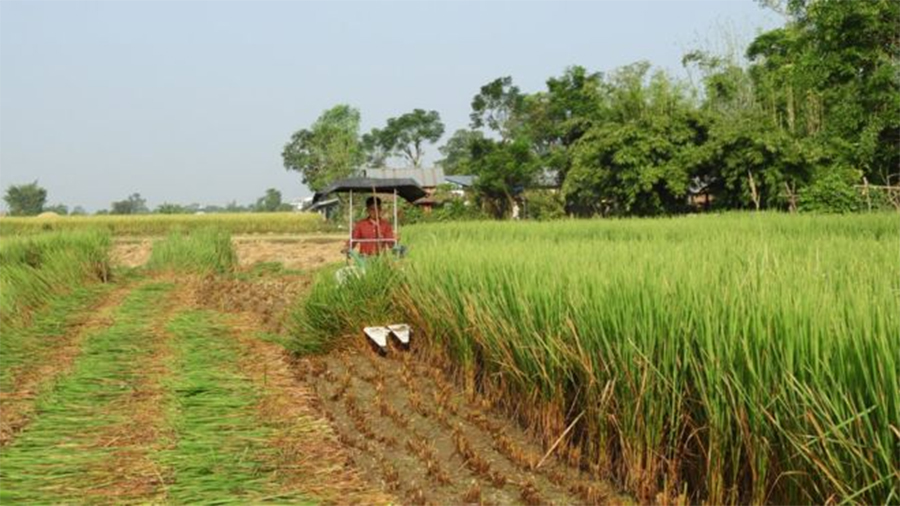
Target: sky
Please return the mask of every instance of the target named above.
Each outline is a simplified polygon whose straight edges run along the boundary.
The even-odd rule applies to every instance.
[[[447,128],[443,139],[426,149],[426,164],[440,158],[437,149],[454,130],[467,127],[471,100],[483,84],[507,74],[525,93],[543,90],[547,79],[576,64],[603,73],[643,59],[682,78],[681,56],[689,50],[743,47],[759,31],[777,27],[784,21],[752,0],[682,1],[330,1],[47,1],[1,0],[0,5],[0,187],[35,182],[48,190],[48,204],[60,203],[94,212],[139,192],[151,208],[163,203],[216,205],[252,203],[270,188],[277,188],[288,202],[309,195],[298,172],[285,171],[280,153],[294,131],[309,127],[324,110],[343,102],[360,109],[363,133],[415,108],[438,111]]]

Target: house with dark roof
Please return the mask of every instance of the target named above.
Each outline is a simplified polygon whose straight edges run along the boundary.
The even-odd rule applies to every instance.
[[[451,193],[460,198],[464,196],[465,191],[472,187],[476,178],[472,175],[445,175],[442,167],[431,167],[429,168],[405,168],[401,169],[389,168],[367,168],[359,170],[356,175],[360,177],[366,177],[378,179],[410,178],[416,181],[426,192],[427,196],[415,202],[416,205],[429,209],[442,204],[442,200],[434,197],[436,189],[440,186],[447,185],[451,187]]]

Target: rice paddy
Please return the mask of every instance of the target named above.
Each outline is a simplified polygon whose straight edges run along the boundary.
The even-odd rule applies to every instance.
[[[550,443],[574,423],[565,443],[587,463],[613,477],[643,502],[686,492],[691,500],[725,503],[897,502],[900,485],[900,217],[892,214],[838,217],[739,215],[671,219],[551,223],[448,225],[406,229],[412,250],[400,290],[404,295],[397,309],[429,337],[424,343],[449,359],[469,384],[519,414]]]
[[[0,338],[0,502],[29,504],[372,503],[616,504],[621,503],[891,503],[900,500],[900,222],[898,215],[795,216],[762,213],[651,220],[609,220],[538,223],[450,223],[404,227],[407,258],[370,260],[363,276],[336,281],[337,264],[320,270],[319,251],[288,269],[272,263],[243,265],[226,229],[205,227],[156,234],[145,265],[128,269],[110,264],[113,240],[107,231],[55,231],[4,238],[0,244],[2,331]],[[378,357],[359,336],[361,326],[406,321],[415,329],[412,351]],[[340,249],[338,240],[314,247]]]
[[[194,230],[214,227],[235,234],[284,233],[297,234],[329,231],[333,228],[322,220],[321,216],[315,213],[280,212],[276,213],[230,213],[165,215],[161,214],[129,215],[67,216],[27,217],[0,217],[0,235],[6,236],[34,234],[52,231],[104,230],[115,236],[163,236],[173,231],[189,232]]]

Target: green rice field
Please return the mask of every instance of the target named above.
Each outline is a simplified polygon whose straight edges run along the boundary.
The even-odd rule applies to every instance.
[[[356,282],[358,291],[373,293],[371,307],[383,306],[387,292],[399,293],[390,309],[421,331],[423,344],[440,363],[449,365],[467,388],[495,399],[545,439],[548,446],[565,432],[567,451],[602,474],[608,475],[642,502],[682,496],[695,503],[888,503],[900,501],[900,219],[897,215],[811,216],[733,214],[669,219],[527,223],[494,222],[416,226],[405,229],[409,258],[389,266],[379,283]],[[359,324],[341,305],[347,297],[326,278],[307,304],[308,321]]]

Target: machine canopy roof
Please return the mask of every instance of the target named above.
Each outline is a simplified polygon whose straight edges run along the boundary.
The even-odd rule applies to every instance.
[[[356,178],[342,179],[334,182],[314,195],[313,203],[317,203],[328,195],[333,193],[362,192],[368,191],[374,193],[393,193],[396,189],[397,195],[410,202],[412,202],[426,196],[426,192],[411,178],[384,179],[376,178]]]

